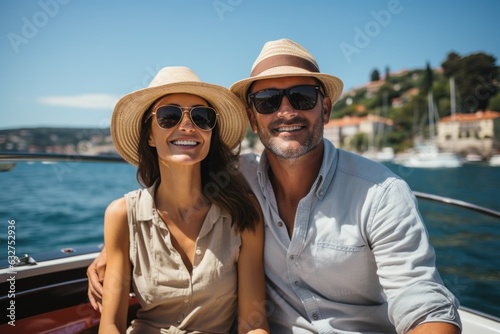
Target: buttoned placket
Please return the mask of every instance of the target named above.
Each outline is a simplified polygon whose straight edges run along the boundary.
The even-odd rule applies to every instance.
[[[177,325],[181,325],[183,321],[184,321],[187,314],[190,314],[192,306],[193,290],[193,280],[192,275],[189,275],[187,286],[185,290],[185,294],[181,311],[177,317],[177,322],[176,320]],[[193,274],[195,270],[195,269],[194,265],[193,268]],[[195,258],[197,257],[195,254]]]
[[[177,317],[176,324],[178,326],[182,324],[188,314],[190,314],[192,308],[193,290],[193,277],[195,274],[196,269],[202,260],[204,254],[198,237],[196,241],[194,259],[192,272],[190,275],[185,265],[181,265],[179,269],[182,271],[181,275],[185,277],[185,296],[181,310]],[[153,212],[153,219],[157,221],[166,231],[165,240],[171,252],[177,259],[177,263],[183,263],[180,253],[175,248],[171,242],[171,233],[155,209]],[[184,331],[176,327],[172,327],[170,330],[174,333],[183,333]]]
[[[182,310],[177,319],[177,325],[181,325],[185,319],[186,315],[192,311],[193,287],[193,277],[198,274],[197,272],[197,268],[202,260],[204,253],[202,248],[200,244],[201,244],[200,239],[197,239],[195,247],[193,266],[192,272],[189,276],[189,286],[186,292],[186,295],[183,304]]]
[[[296,213],[292,238],[287,253],[287,272],[289,283],[294,291],[300,299],[311,322],[318,321],[321,317],[319,308],[313,294],[307,289],[303,287],[300,271],[300,255],[305,246],[311,213],[312,206],[315,198],[314,191],[311,191],[308,195],[299,202]]]
[[[279,236],[283,245],[287,248],[287,278],[290,285],[302,303],[311,322],[313,322],[321,319],[321,314],[318,306],[313,294],[308,290],[304,288],[301,278],[299,260],[300,262],[300,254],[305,246],[312,206],[316,196],[315,191],[311,191],[308,195],[299,202],[296,213],[292,238],[290,239],[287,229],[277,210],[278,206],[274,194],[271,183],[267,180],[264,193],[269,205],[268,207],[275,223],[280,227],[279,232]],[[312,189],[317,189],[317,182],[313,185]]]
[[[283,245],[288,248],[290,245],[290,238],[287,229],[286,225],[283,221],[279,215],[277,208],[278,208],[276,200],[272,186],[270,182],[267,182],[265,188],[264,192],[264,196],[268,202],[268,209],[270,212],[270,216],[274,218],[271,220],[280,227],[279,232],[279,236],[280,240]]]

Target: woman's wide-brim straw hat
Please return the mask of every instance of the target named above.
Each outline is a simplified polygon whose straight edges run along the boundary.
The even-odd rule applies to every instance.
[[[331,99],[332,105],[338,100],[342,93],[343,87],[343,82],[338,78],[332,75],[320,73],[318,64],[310,52],[300,45],[293,41],[288,39],[281,39],[279,40],[267,42],[253,65],[251,73],[249,78],[234,83],[229,89],[243,101],[248,102],[247,99],[248,90],[252,83],[259,80],[283,77],[300,76],[314,77],[322,83],[324,87],[326,95]]]
[[[117,103],[112,114],[111,125],[111,134],[114,145],[120,155],[128,162],[138,167],[139,160],[138,149],[142,118],[144,114],[156,100],[165,95],[177,93],[186,93],[196,95],[206,100],[218,113],[217,122],[219,127],[221,140],[232,150],[244,139],[247,130],[248,122],[244,105],[238,98],[225,87],[202,82],[190,68],[184,67],[165,67],[160,70],[151,82],[148,87],[125,95]]]

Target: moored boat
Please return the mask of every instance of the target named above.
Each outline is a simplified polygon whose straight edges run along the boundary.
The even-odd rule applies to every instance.
[[[500,154],[495,154],[491,156],[488,163],[489,163],[490,166],[500,166]]]
[[[465,161],[468,162],[479,162],[483,161],[483,159],[482,155],[473,153],[470,153],[465,156]]]
[[[15,163],[14,162],[10,162],[6,161],[1,163],[0,164],[0,172],[6,172],[11,170],[15,167]]]
[[[460,156],[454,153],[440,151],[435,144],[427,142],[422,142],[415,145],[414,149],[407,154],[394,160],[395,163],[408,167],[421,168],[453,168],[463,166],[463,161]]]

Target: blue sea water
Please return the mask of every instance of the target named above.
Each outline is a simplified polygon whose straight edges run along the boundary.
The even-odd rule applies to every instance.
[[[32,254],[57,250],[66,247],[76,248],[83,245],[100,245],[103,241],[103,215],[108,204],[113,200],[122,196],[127,192],[140,187],[135,179],[135,168],[131,165],[120,163],[99,163],[71,162],[64,163],[18,163],[13,171],[0,173],[0,182],[2,190],[0,194],[0,208],[1,226],[0,235],[6,235],[8,220],[15,220],[16,254],[22,254],[27,253]],[[7,252],[3,250],[0,254],[0,259],[6,259]],[[1,243],[5,245],[6,238],[2,238]]]
[[[35,163],[20,163],[10,172],[0,173],[0,260],[7,259],[7,234],[9,221],[15,221],[16,254],[48,252],[68,247],[95,246],[103,242],[103,212],[111,201],[139,187],[135,177],[135,168],[127,164],[117,163],[94,163],[69,161],[62,163],[49,164]],[[436,250],[438,267],[445,284],[459,299],[462,305],[500,317],[500,226],[500,220],[473,212],[420,199],[419,206],[427,226],[432,244]],[[389,168],[405,179],[413,190],[459,199],[500,211],[500,168],[479,164],[467,164],[460,168],[444,169],[412,169],[393,164],[386,164]]]

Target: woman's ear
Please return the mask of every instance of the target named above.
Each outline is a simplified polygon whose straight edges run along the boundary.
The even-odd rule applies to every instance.
[[[156,147],[156,146],[152,132],[151,131],[149,137],[148,141],[148,145],[151,147]]]

